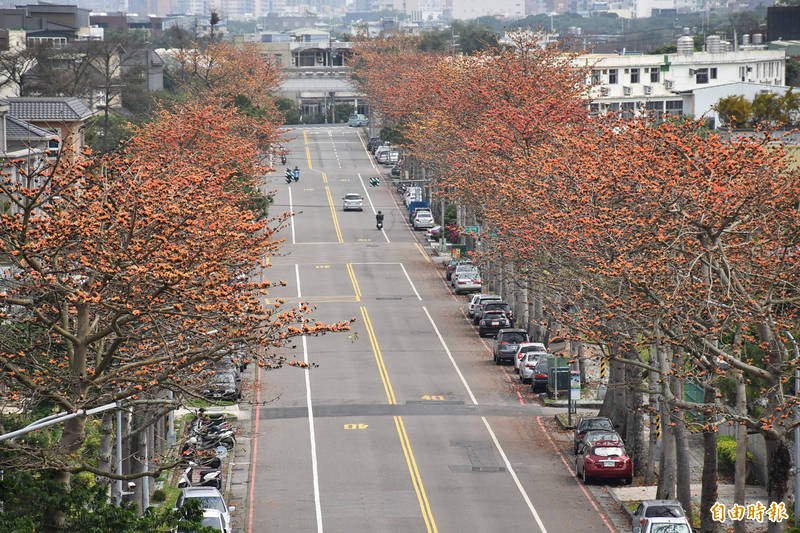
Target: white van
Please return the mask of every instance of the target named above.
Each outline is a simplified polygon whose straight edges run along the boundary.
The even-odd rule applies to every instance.
[[[421,187],[408,187],[404,194],[404,203],[407,207],[412,201],[422,201],[422,191]]]

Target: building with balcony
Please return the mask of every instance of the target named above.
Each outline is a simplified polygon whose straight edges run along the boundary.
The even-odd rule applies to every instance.
[[[596,113],[617,112],[630,116],[644,112],[655,115],[668,114],[704,117],[717,124],[719,118],[712,107],[722,98],[734,95],[743,95],[750,99],[760,93],[784,94],[788,89],[785,85],[785,52],[781,50],[749,49],[733,51],[715,36],[710,36],[706,45],[707,51],[694,52],[692,38],[687,36],[679,39],[678,53],[663,55],[588,54],[580,56],[578,61],[591,67],[591,110]]]

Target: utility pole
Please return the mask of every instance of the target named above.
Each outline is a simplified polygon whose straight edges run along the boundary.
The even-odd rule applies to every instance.
[[[794,466],[793,470],[794,498],[794,506],[795,526],[800,525],[800,471],[798,467],[800,466],[800,427],[796,426],[794,429]],[[798,358],[800,358],[800,354],[798,350],[798,344],[790,332],[786,333],[793,346],[795,358],[795,374],[794,393],[796,399],[800,388],[800,369],[797,368]],[[797,419],[799,409],[795,406],[795,416]]]

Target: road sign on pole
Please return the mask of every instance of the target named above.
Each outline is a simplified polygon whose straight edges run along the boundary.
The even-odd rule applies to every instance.
[[[570,400],[575,401],[579,400],[581,397],[581,382],[579,374],[572,374],[570,377]]]

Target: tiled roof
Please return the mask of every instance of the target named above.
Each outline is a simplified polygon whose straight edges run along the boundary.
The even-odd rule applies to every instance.
[[[75,97],[12,97],[7,99],[10,106],[9,115],[23,120],[56,121],[77,121],[89,119],[93,113],[83,101]]]
[[[8,139],[21,140],[44,140],[58,137],[55,133],[35,126],[17,118],[10,116],[6,116],[6,134]]]

